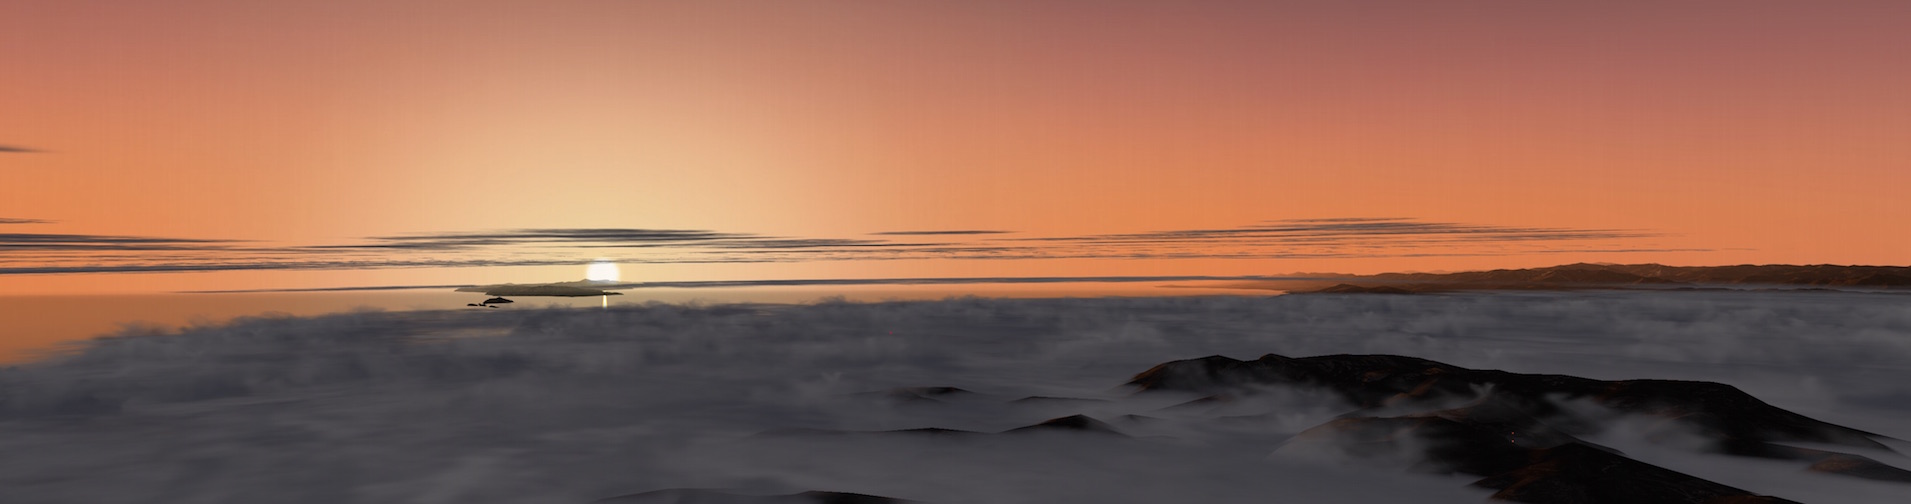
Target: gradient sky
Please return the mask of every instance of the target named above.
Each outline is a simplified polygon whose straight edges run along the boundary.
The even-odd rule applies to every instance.
[[[10,0],[0,8],[0,295],[574,280],[593,256],[624,261],[626,279],[685,280],[848,277],[1074,275],[1227,275],[1526,267],[1574,262],[1907,264],[1911,242],[1911,1],[1529,2],[1525,1],[1219,2],[1034,1],[954,2],[333,1],[329,2]],[[632,240],[630,230],[671,230],[670,240]],[[1006,233],[880,235],[876,232],[952,230]],[[221,272],[107,273],[188,267]]]

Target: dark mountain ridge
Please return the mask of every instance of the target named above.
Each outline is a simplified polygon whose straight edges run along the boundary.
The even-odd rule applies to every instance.
[[[1216,356],[1163,363],[1137,375],[1128,383],[1142,391],[1192,392],[1218,398],[1257,393],[1270,385],[1330,391],[1360,409],[1300,433],[1277,450],[1328,450],[1359,459],[1407,457],[1416,471],[1481,476],[1473,485],[1497,490],[1492,499],[1541,504],[1566,504],[1614,502],[1679,504],[1790,503],[1642,462],[1579,437],[1601,433],[1623,414],[1657,419],[1650,439],[1698,438],[1704,441],[1694,449],[1718,454],[1799,462],[1809,471],[1878,481],[1911,482],[1911,472],[1860,455],[1788,446],[1782,443],[1810,442],[1886,451],[1880,435],[1813,419],[1766,403],[1733,386],[1712,382],[1665,380],[1600,380],[1571,376],[1470,369],[1420,358],[1390,355],[1333,355],[1298,358],[1269,354],[1251,362]],[[1567,407],[1571,403],[1594,404],[1598,409]]]
[[[1882,289],[1911,288],[1911,266],[1803,265],[1669,266],[1658,264],[1610,264],[1576,263],[1551,267],[1443,273],[1389,273],[1348,276],[1333,285],[1306,285],[1294,290],[1313,293],[1416,293],[1464,290],[1547,290],[1570,289],[1656,289],[1713,286],[1757,286]]]

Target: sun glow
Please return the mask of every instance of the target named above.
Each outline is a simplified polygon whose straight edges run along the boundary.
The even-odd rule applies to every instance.
[[[618,281],[620,278],[620,273],[616,264],[603,260],[599,260],[590,264],[587,269],[586,279],[592,281]]]

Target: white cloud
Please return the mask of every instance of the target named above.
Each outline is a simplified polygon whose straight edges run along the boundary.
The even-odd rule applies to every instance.
[[[721,488],[762,495],[814,490],[853,492],[945,503],[1088,502],[1364,502],[1477,502],[1489,492],[1464,486],[1474,478],[1413,475],[1390,469],[1267,456],[1281,439],[1346,411],[1323,394],[1284,392],[1218,407],[1161,409],[1193,396],[1130,396],[1118,385],[1156,363],[1193,357],[1373,353],[1410,355],[1477,369],[1570,374],[1602,379],[1647,378],[1704,379],[1729,383],[1777,406],[1831,422],[1902,438],[1911,437],[1911,333],[1911,308],[1902,296],[1874,294],[1692,292],[1022,300],[963,299],[873,304],[642,306],[605,310],[355,313],[309,318],[254,318],[167,335],[104,339],[77,355],[0,372],[0,488],[33,502],[577,502],[666,488]],[[754,436],[766,430],[800,428],[863,431],[936,427],[994,433],[1077,412],[1102,419],[1136,439],[1112,440],[1066,436]],[[1853,481],[1731,459],[1760,476],[1722,482],[1764,494],[1839,496],[1838,502],[1883,502],[1877,482]],[[909,386],[956,386],[979,393],[965,400],[903,403],[864,393]],[[1634,456],[1681,470],[1718,457],[1644,451]],[[1099,402],[1008,402],[1028,395],[1104,399]]]

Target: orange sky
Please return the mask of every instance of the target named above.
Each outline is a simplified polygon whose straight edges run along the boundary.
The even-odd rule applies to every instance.
[[[374,237],[519,229],[613,228],[699,230],[790,238],[874,239],[872,231],[1005,230],[1011,234],[961,237],[963,241],[1245,227],[1286,219],[1383,218],[1501,228],[1636,231],[1638,236],[1392,248],[1329,258],[1258,257],[860,260],[627,264],[627,280],[932,276],[1259,274],[1522,267],[1574,262],[1907,264],[1911,250],[1911,34],[1911,2],[1260,2],[945,2],[337,1],[333,2],[16,0],[0,5],[0,143],[0,166],[0,218],[51,222],[0,224],[0,233],[244,240],[243,248],[361,244]],[[482,249],[452,255],[577,260],[576,265],[143,273],[0,274],[0,295],[570,280],[592,256],[633,257],[644,250],[554,248],[531,252]],[[217,260],[226,251],[183,251],[173,258],[0,246],[0,269]]]

